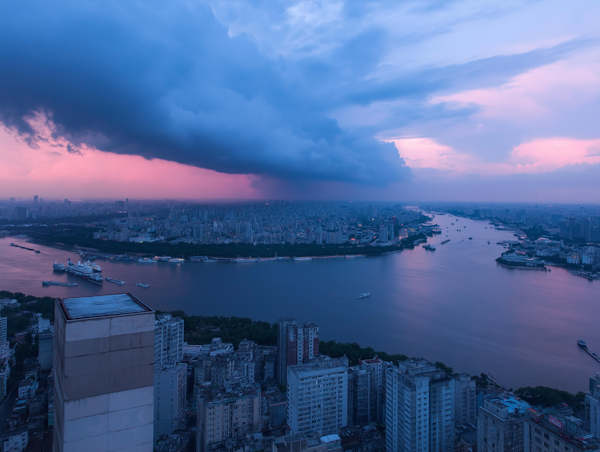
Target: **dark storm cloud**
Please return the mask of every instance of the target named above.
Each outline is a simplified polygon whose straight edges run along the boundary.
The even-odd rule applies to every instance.
[[[0,6],[0,121],[33,140],[31,128],[24,118],[39,110],[52,115],[57,134],[70,139],[76,152],[83,143],[105,151],[164,159],[230,173],[250,173],[294,181],[340,181],[382,185],[411,176],[393,145],[372,139],[373,130],[341,128],[330,112],[351,105],[403,98],[419,101],[443,89],[463,89],[497,84],[524,70],[554,61],[581,44],[574,42],[519,55],[495,57],[463,64],[422,70],[383,82],[370,77],[386,51],[386,31],[375,28],[365,30],[328,52],[296,59],[266,58],[248,36],[229,37],[227,28],[217,21],[208,6],[191,2],[126,2],[4,1]],[[412,118],[423,116],[417,101]]]
[[[33,133],[24,117],[36,111],[51,112],[59,134],[78,144],[85,143],[106,151],[166,159],[228,173],[253,173],[294,180],[341,180],[372,184],[385,184],[410,174],[393,145],[380,142],[357,131],[344,130],[326,114],[327,99],[317,99],[310,86],[319,79],[305,80],[284,60],[272,60],[260,55],[255,45],[243,36],[232,39],[206,6],[187,2],[27,2],[9,1],[0,6],[0,120],[24,134]]]

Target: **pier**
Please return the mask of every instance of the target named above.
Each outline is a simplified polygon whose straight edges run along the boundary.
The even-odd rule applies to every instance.
[[[590,351],[587,347],[587,345],[583,346],[585,345],[578,344],[580,347],[594,359],[598,362],[600,363],[600,357],[594,352]]]

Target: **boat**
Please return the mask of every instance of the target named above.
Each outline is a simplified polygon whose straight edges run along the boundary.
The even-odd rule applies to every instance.
[[[68,261],[67,270],[66,268],[67,273],[73,274],[77,276],[88,276],[93,274],[94,270],[90,267],[79,261],[75,265],[69,258]]]
[[[209,258],[207,259],[206,259],[203,261],[201,262],[206,263],[212,263],[217,262],[217,260]]]
[[[488,246],[490,243],[490,241],[487,241]]]
[[[97,264],[92,262],[89,260],[85,261],[84,264],[93,269],[93,271],[97,272],[101,272],[102,270],[100,266],[100,265]]]
[[[313,259],[310,257],[294,257],[293,259],[296,261],[309,261]]]
[[[142,283],[138,282],[139,283],[135,283],[135,284],[137,287],[148,288],[150,287],[150,285],[146,283]]]
[[[472,240],[474,238],[470,237],[469,236],[469,240]]]
[[[505,266],[505,267],[523,269],[546,270],[544,262],[536,258],[530,258],[526,256],[522,255],[504,253],[500,257],[496,259],[497,262]]]
[[[235,259],[230,259],[230,262],[237,263],[251,263],[258,262],[258,259],[246,258],[233,258]]]
[[[181,263],[185,262],[185,259],[181,258],[171,258],[167,261],[170,263]]]
[[[53,265],[53,270],[56,272],[61,272],[66,271],[66,268],[64,264],[62,263],[58,263],[56,260],[55,263]]]
[[[149,258],[145,257],[147,258],[140,258],[136,261],[139,263],[156,263],[157,261],[153,259]]]
[[[442,245],[447,243],[451,240],[449,239],[445,240],[441,242]]]
[[[105,280],[119,285],[124,285],[125,283],[124,281],[111,278],[107,277],[106,276]]]
[[[370,292],[363,292],[365,293],[361,293],[358,297],[360,299],[370,297]]]
[[[35,253],[39,253],[37,254],[41,253],[40,250],[35,250]]]
[[[87,277],[87,280],[90,282],[101,285],[102,284],[104,279],[101,275],[94,273]]]
[[[42,284],[45,286],[51,285],[60,286],[73,287],[78,286],[78,283],[66,283],[55,281],[42,281]]]
[[[429,244],[421,246],[426,250],[433,251],[437,250],[436,249],[435,247]]]
[[[587,348],[587,344],[585,340],[583,339],[579,339],[577,342],[579,346],[583,348]]]
[[[171,258],[171,256],[155,256],[154,260],[155,259],[158,262],[168,262]]]

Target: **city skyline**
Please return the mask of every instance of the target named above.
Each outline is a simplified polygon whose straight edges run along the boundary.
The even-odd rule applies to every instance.
[[[108,2],[101,11],[92,4],[72,8],[59,4],[26,10],[19,2],[5,2],[0,26],[1,57],[6,64],[0,80],[0,190],[6,197],[87,198],[97,197],[251,199],[343,199],[399,201],[464,201],[595,202],[600,194],[600,139],[596,128],[600,91],[598,72],[600,46],[594,20],[599,7],[594,1],[497,4],[490,2],[407,2],[394,6],[381,3],[358,4],[349,0],[262,4],[224,2],[127,5]]]

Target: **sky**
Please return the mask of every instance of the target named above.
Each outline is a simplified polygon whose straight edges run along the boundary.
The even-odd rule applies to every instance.
[[[600,195],[600,34],[597,23],[600,5],[596,0],[493,1],[409,0],[394,2],[355,0],[243,0],[103,2],[6,0],[0,3],[0,197],[115,198],[359,199],[401,201],[473,201],[598,202]]]

